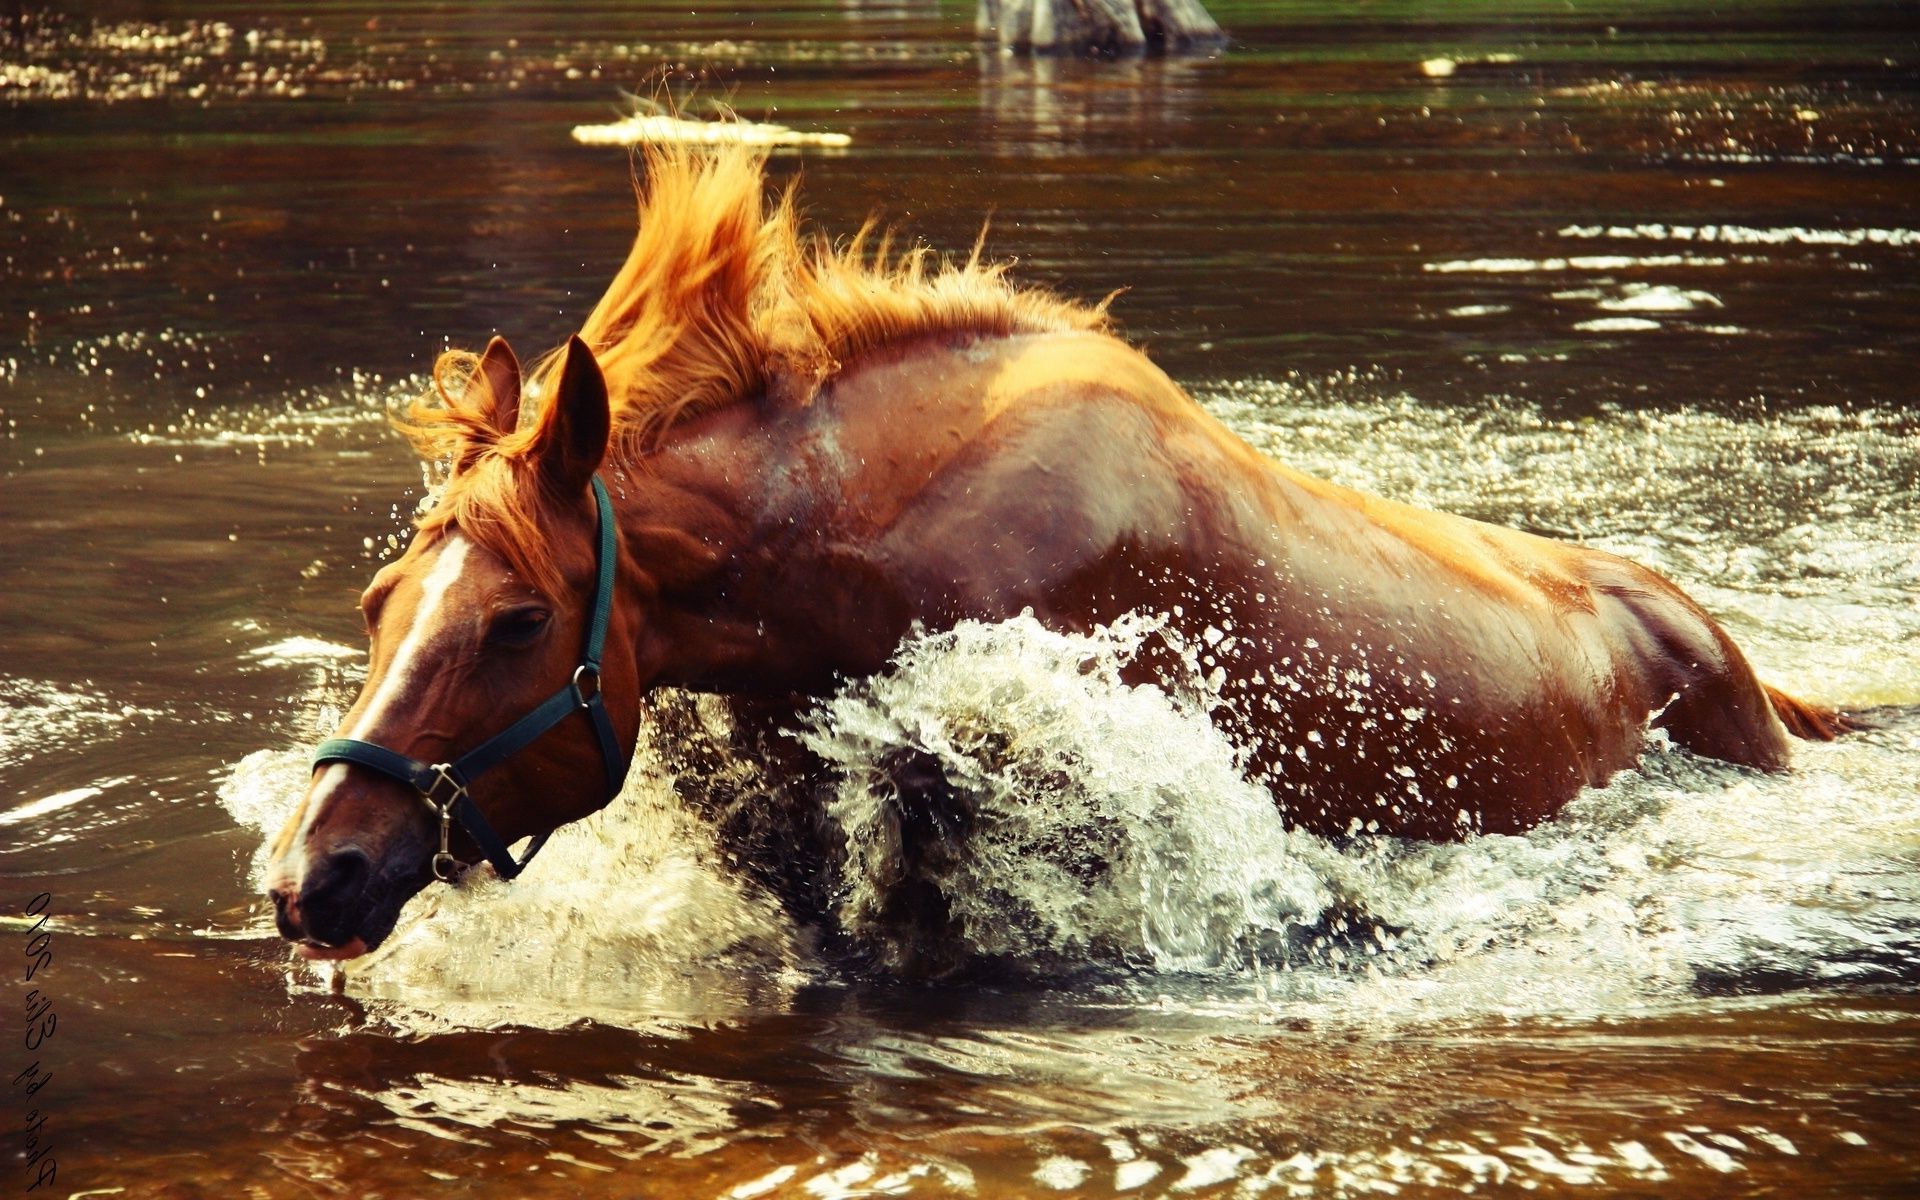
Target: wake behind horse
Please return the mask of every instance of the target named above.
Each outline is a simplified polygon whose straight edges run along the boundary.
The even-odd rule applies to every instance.
[[[802,234],[791,193],[769,200],[760,157],[735,147],[650,152],[634,248],[575,340],[530,370],[545,404],[527,412],[521,367],[503,341],[437,363],[435,389],[405,424],[424,454],[452,465],[447,484],[404,555],[380,571],[361,599],[373,643],[366,684],[274,847],[268,882],[282,932],[311,957],[351,957],[381,942],[408,896],[484,854],[505,875],[519,870],[503,847],[590,814],[617,792],[652,687],[723,692],[762,712],[790,714],[853,678],[881,671],[908,632],[1031,612],[1050,628],[1082,632],[1144,610],[1205,651],[1216,715],[1291,825],[1330,835],[1366,830],[1427,839],[1526,829],[1636,760],[1649,727],[1696,753],[1770,770],[1787,766],[1790,736],[1833,737],[1837,718],[1763,686],[1726,632],[1667,579],[1617,556],[1361,494],[1298,474],[1257,454],[1108,329],[1104,311],[1017,286],[978,256],[950,265],[866,229],[840,247]],[[1183,686],[1149,661],[1137,681]]]

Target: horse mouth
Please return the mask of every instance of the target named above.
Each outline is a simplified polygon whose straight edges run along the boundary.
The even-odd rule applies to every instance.
[[[365,954],[373,948],[362,937],[356,936],[343,944],[336,946],[324,944],[311,939],[302,940],[294,945],[294,951],[301,958],[310,961],[337,961],[355,958]]]
[[[379,947],[394,930],[404,904],[432,878],[424,868],[368,875],[365,855],[356,852],[351,856],[338,856],[353,868],[345,872],[311,873],[301,885],[282,883],[268,888],[278,932],[300,959],[311,961],[339,961],[360,957]]]

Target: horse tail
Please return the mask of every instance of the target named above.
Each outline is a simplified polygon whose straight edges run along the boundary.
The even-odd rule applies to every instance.
[[[1795,737],[1806,740],[1829,741],[1861,727],[1846,714],[1834,708],[1812,704],[1789,695],[1771,686],[1762,684],[1774,711],[1788,731]]]

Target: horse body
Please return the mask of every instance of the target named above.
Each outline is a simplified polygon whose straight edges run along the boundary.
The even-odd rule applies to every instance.
[[[772,413],[731,409],[690,423],[664,443],[627,504],[639,522],[703,496],[718,510],[702,532],[710,574],[665,602],[653,655],[659,682],[732,694],[823,694],[839,680],[880,670],[909,629],[1032,612],[1049,627],[1082,631],[1130,612],[1163,613],[1216,676],[1221,713],[1293,824],[1328,834],[1364,827],[1422,838],[1525,829],[1636,758],[1648,723],[1665,726],[1678,743],[1747,764],[1776,768],[1786,760],[1785,732],[1740,652],[1707,616],[1658,575],[1611,555],[1379,499],[1302,476],[1251,452],[1136,351],[1102,334],[1072,333],[922,340],[850,369],[807,404]]]
[[[415,415],[414,436],[454,470],[404,557],[383,569],[362,600],[373,642],[368,679],[341,732],[363,748],[323,764],[273,849],[268,885],[282,932],[314,957],[349,957],[377,944],[446,857],[452,791],[439,766],[477,752],[586,671],[594,722],[563,720],[456,792],[504,842],[545,833],[606,803],[603,767],[636,743],[646,691],[662,684],[724,693],[781,714],[884,667],[907,633],[1031,612],[1048,627],[1081,632],[1140,611],[1165,620],[1163,643],[1134,664],[1135,682],[1190,689],[1232,736],[1291,824],[1331,835],[1363,829],[1430,838],[1524,830],[1635,759],[1650,724],[1699,753],[1774,770],[1787,762],[1787,735],[1832,736],[1829,715],[1765,689],[1724,631],[1668,581],[1619,557],[1367,496],[1295,473],[1262,457],[1201,409],[1143,355],[1104,332],[1102,313],[1014,288],[976,259],[928,277],[922,256],[801,247],[790,200],[766,212],[759,160],[737,147],[655,153],[639,236],[627,263],[568,350],[535,369],[547,402],[532,422],[520,420],[521,366],[499,338],[480,356],[450,356],[466,375]],[[586,602],[603,562],[613,570],[602,657]],[[600,552],[594,478],[611,490],[619,548]]]

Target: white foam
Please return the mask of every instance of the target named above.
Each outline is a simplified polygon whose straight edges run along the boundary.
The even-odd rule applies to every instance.
[[[1471,273],[1488,274],[1548,273],[1575,271],[1620,271],[1634,269],[1676,267],[1724,267],[1729,260],[1723,257],[1674,254],[1657,255],[1598,255],[1537,258],[1515,257],[1490,257],[1436,261],[1422,264],[1423,271],[1441,274]]]
[[[509,884],[478,868],[458,886],[433,885],[409,902],[389,939],[371,955],[345,963],[290,966],[304,987],[337,981],[353,994],[389,1002],[382,1011],[407,1028],[490,1027],[505,1022],[564,1025],[590,1015],[618,1023],[661,1012],[715,1014],[777,1001],[801,981],[794,969],[805,960],[804,941],[777,904],[719,867],[710,836],[680,802],[655,751],[643,744],[623,792],[602,811],[558,831],[527,872]],[[309,777],[307,754],[297,750],[255,753],[238,764],[220,789],[220,799],[235,820],[271,839],[300,800]],[[253,862],[256,885],[264,879],[265,843]]]
[[[850,687],[821,709],[805,743],[844,775],[829,811],[849,845],[838,914],[847,929],[886,938],[883,912],[904,860],[887,759],[904,746],[928,755],[972,806],[974,828],[957,860],[933,872],[963,939],[974,953],[1023,959],[1051,956],[1136,961],[1167,970],[1208,968],[1246,959],[1248,940],[1316,921],[1330,898],[1310,864],[1317,844],[1284,828],[1270,795],[1241,776],[1234,747],[1212,724],[1202,703],[1123,683],[1119,674],[1162,625],[1150,619],[1125,620],[1093,635],[1055,634],[1027,615],[997,625],[965,621],[952,631],[908,641],[888,675]]]
[[[587,145],[716,144],[764,146],[805,146],[843,148],[852,144],[851,135],[828,131],[802,131],[778,124],[732,119],[712,121],[686,119],[662,113],[636,113],[610,123],[577,125],[571,130],[574,141]]]
[[[1581,239],[1673,241],[1712,244],[1743,245],[1877,246],[1906,247],[1920,244],[1920,230],[1872,227],[1833,229],[1798,227],[1758,227],[1739,225],[1669,225],[1658,223],[1642,223],[1633,225],[1569,225],[1557,231],[1562,238]]]
[[[1637,332],[1661,329],[1660,323],[1650,319],[1635,317],[1611,317],[1591,319],[1575,323],[1574,329],[1585,332]]]
[[[1215,1147],[1187,1158],[1182,1162],[1188,1170],[1172,1185],[1175,1192],[1195,1191],[1204,1188],[1213,1187],[1233,1179],[1238,1175],[1242,1164],[1256,1156],[1256,1152],[1244,1146]]]
[[[330,665],[358,657],[363,650],[307,636],[293,636],[249,650],[247,656],[263,666]]]
[[[1684,289],[1669,285],[1656,285],[1636,282],[1625,285],[1618,297],[1600,300],[1597,306],[1604,310],[1618,312],[1654,312],[1667,313],[1692,311],[1702,306],[1717,308],[1723,307],[1723,302],[1710,292],[1694,289]]]
[[[1035,1169],[1032,1176],[1036,1182],[1047,1188],[1064,1191],[1077,1189],[1088,1179],[1092,1172],[1090,1165],[1080,1160],[1068,1156],[1056,1155],[1042,1160]]]

